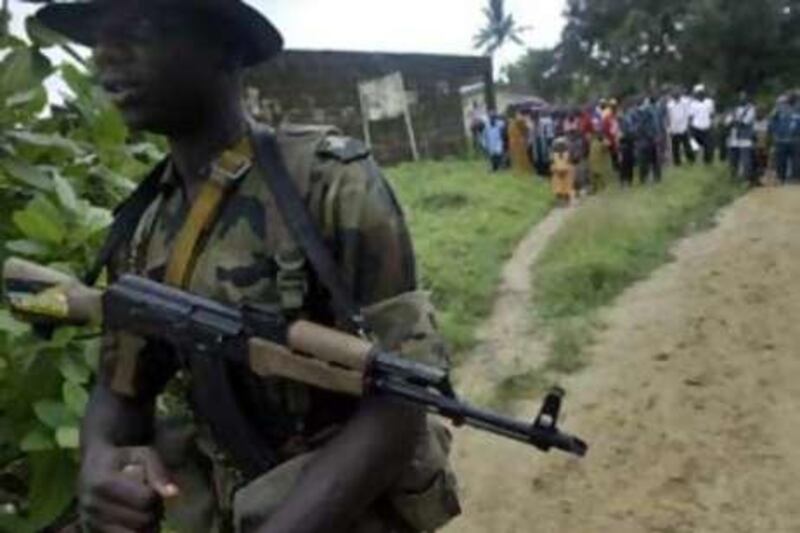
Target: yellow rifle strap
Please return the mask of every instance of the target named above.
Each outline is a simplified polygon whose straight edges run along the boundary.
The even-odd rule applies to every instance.
[[[227,193],[252,166],[253,154],[250,139],[246,135],[235,147],[224,152],[212,167],[211,176],[203,185],[177,237],[170,256],[164,281],[175,287],[187,288],[190,283],[195,262],[199,252],[198,245],[214,224]]]

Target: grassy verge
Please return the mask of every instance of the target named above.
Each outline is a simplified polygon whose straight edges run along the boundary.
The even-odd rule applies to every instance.
[[[710,223],[719,208],[729,203],[744,190],[729,180],[721,167],[671,170],[664,182],[656,186],[612,191],[587,203],[555,236],[534,268],[534,285],[536,293],[535,311],[552,335],[549,370],[566,373],[576,371],[586,364],[583,348],[591,342],[596,311],[613,300],[627,287],[644,278],[670,258],[670,247],[679,238]]]
[[[405,209],[415,244],[424,288],[432,291],[438,309],[442,330],[457,353],[473,345],[475,327],[489,313],[503,265],[526,232],[549,212],[551,204],[549,189],[539,180],[518,178],[505,173],[491,175],[483,162],[470,161],[409,163],[392,169],[387,173]]]

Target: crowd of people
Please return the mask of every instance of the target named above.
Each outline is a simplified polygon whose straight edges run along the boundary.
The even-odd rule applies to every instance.
[[[800,98],[793,93],[780,97],[771,112],[760,114],[748,93],[742,93],[736,105],[726,112],[718,112],[716,103],[704,85],[698,85],[692,90],[673,88],[660,94],[626,98],[622,103],[615,99],[604,99],[583,107],[541,109],[522,106],[510,107],[504,117],[492,112],[484,117],[477,116],[472,125],[475,145],[487,155],[493,172],[507,166],[522,174],[536,174],[552,180],[554,195],[570,202],[579,195],[600,192],[615,180],[624,186],[659,182],[665,165],[679,166],[700,161],[710,165],[718,159],[729,163],[732,175],[757,186],[767,169],[772,169],[781,183],[800,178]]]

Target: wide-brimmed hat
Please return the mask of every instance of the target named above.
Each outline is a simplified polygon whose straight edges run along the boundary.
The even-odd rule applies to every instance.
[[[184,10],[188,13],[211,16],[218,23],[214,25],[220,33],[220,38],[229,41],[233,39],[241,50],[244,66],[251,66],[267,60],[283,49],[283,39],[280,33],[270,21],[258,11],[240,0],[89,0],[73,2],[48,4],[36,13],[36,18],[47,27],[81,44],[92,47],[97,39],[98,27],[104,12],[133,2],[152,9]]]

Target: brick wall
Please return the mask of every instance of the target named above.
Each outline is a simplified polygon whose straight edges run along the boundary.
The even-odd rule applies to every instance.
[[[423,158],[440,158],[463,153],[466,148],[460,87],[486,80],[491,94],[492,61],[486,57],[315,51],[287,51],[270,63],[250,72],[248,86],[254,88],[250,95],[253,103],[257,102],[263,118],[273,122],[280,120],[296,123],[336,125],[353,137],[364,138],[357,86],[359,82],[376,78],[398,71],[402,73],[411,100],[412,117],[420,153]],[[412,159],[403,118],[371,123],[373,151],[381,163],[392,163]]]

